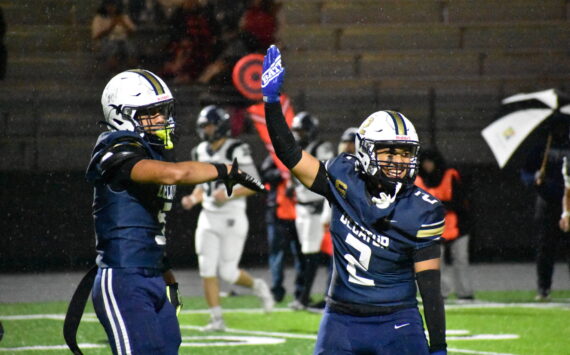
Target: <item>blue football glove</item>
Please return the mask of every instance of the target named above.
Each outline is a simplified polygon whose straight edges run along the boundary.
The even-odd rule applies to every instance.
[[[447,355],[447,351],[445,350],[437,350],[433,351],[430,351],[430,355]]]
[[[284,79],[285,70],[281,63],[281,54],[279,50],[275,45],[271,45],[268,49],[263,63],[262,88],[264,102],[271,103],[279,102],[280,98],[280,92]]]

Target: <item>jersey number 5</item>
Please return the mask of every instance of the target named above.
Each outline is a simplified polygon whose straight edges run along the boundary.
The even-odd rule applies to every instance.
[[[357,275],[357,267],[364,271],[368,271],[371,255],[371,248],[351,234],[349,233],[347,236],[345,241],[354,248],[360,253],[360,255],[357,261],[354,256],[348,253],[343,256],[348,262],[347,266],[347,270],[350,275],[349,278],[349,282],[365,286],[374,286],[374,281],[370,279]]]

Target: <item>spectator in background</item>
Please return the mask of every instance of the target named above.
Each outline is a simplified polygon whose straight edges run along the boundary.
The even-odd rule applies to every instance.
[[[129,15],[135,24],[139,27],[152,27],[166,23],[166,17],[165,10],[161,4],[156,0],[128,0],[128,11]]]
[[[238,107],[248,106],[252,103],[242,99],[242,95],[237,92],[232,82],[232,72],[235,65],[242,57],[252,53],[263,53],[271,44],[276,42],[276,34],[278,26],[278,20],[277,15],[279,8],[273,1],[261,1],[255,0],[246,6],[238,21],[237,10],[222,12],[224,16],[221,53],[215,61],[206,68],[198,80],[201,84],[208,84],[208,91],[203,94],[202,104],[218,104],[222,102],[229,102]]]
[[[280,302],[285,298],[286,290],[283,285],[284,279],[284,268],[287,250],[288,248],[292,256],[295,269],[294,294],[295,299],[302,295],[304,284],[304,262],[302,258],[301,249],[295,225],[295,208],[294,191],[290,188],[291,182],[276,165],[272,156],[268,154],[261,167],[261,179],[266,185],[267,192],[265,222],[266,220],[269,254],[268,259],[272,280],[271,291],[276,302]]]
[[[442,254],[442,261],[447,257],[451,260],[452,276],[445,272],[445,262],[441,262],[442,284],[442,293],[445,299],[454,291],[459,300],[474,300],[471,277],[469,273],[469,243],[470,237],[468,233],[468,205],[464,187],[460,174],[456,169],[447,167],[445,160],[439,151],[432,149],[427,149],[420,152],[419,161],[419,176],[415,179],[415,184],[440,200],[446,208],[445,221],[445,229],[443,233]]]
[[[6,47],[4,43],[4,39],[6,31],[6,24],[4,19],[3,12],[1,5],[0,6],[0,80],[3,80],[5,77],[7,65],[7,51]]]
[[[249,43],[250,50],[256,52],[263,52],[272,44],[277,43],[276,39],[276,35],[279,27],[278,14],[280,8],[280,4],[276,4],[274,0],[252,0],[243,15],[240,21],[240,28]]]
[[[521,179],[525,185],[534,189],[536,193],[534,219],[537,235],[537,253],[536,257],[537,275],[537,294],[535,300],[540,301],[549,301],[550,297],[554,267],[558,251],[562,243],[568,243],[568,236],[559,228],[568,222],[568,215],[562,215],[561,201],[565,195],[564,180],[562,173],[563,157],[570,157],[569,124],[562,119],[558,120],[554,119],[549,129],[551,133],[551,143],[549,147],[537,146],[528,154],[525,166],[521,170]],[[568,211],[566,204],[563,211]]]
[[[104,64],[105,70],[112,72],[123,69],[135,67],[137,62],[137,52],[130,38],[137,28],[129,16],[123,12],[123,3],[119,0],[103,0],[93,19],[91,29],[94,48],[97,54],[97,59]]]
[[[176,83],[191,83],[195,82],[204,70],[215,58],[218,52],[217,44],[218,46],[219,29],[212,9],[209,5],[204,5],[198,0],[185,0],[173,13],[169,21],[169,28],[171,28],[171,40],[167,49],[168,54],[166,62],[163,67],[162,75],[168,78],[173,78]]]

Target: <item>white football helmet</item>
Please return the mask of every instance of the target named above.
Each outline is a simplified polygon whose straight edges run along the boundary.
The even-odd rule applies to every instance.
[[[399,185],[410,185],[414,182],[418,169],[418,164],[419,140],[415,129],[411,122],[401,113],[393,111],[379,111],[370,115],[359,127],[355,137],[356,155],[360,162],[365,173],[374,183],[378,183],[387,188],[395,188]],[[411,159],[409,163],[386,161],[378,160],[376,151],[384,147],[407,147],[411,154]],[[406,175],[402,178],[396,178],[385,175],[382,169],[388,166],[406,170]]]
[[[105,122],[110,130],[127,131],[137,132],[152,144],[161,145],[168,149],[173,148],[172,136],[175,127],[174,108],[174,99],[170,90],[162,79],[150,71],[139,69],[133,69],[118,74],[109,81],[103,92],[101,101]],[[165,124],[153,125],[149,122],[142,122],[139,117],[144,116],[153,116],[159,113],[165,115]]]

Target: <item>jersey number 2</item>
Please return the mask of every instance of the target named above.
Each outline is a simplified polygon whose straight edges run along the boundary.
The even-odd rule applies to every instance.
[[[350,275],[349,278],[349,282],[365,286],[374,286],[374,280],[370,279],[357,275],[357,267],[364,271],[368,270],[371,257],[371,248],[351,234],[349,233],[346,238],[346,242],[360,253],[358,260],[356,260],[354,256],[348,253],[343,256],[348,262],[347,266],[347,270]]]

